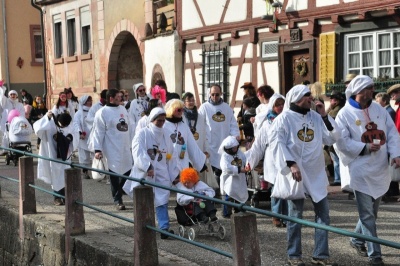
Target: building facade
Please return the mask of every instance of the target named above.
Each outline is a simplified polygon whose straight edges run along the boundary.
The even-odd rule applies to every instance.
[[[0,0],[0,79],[5,81],[6,88],[18,91],[25,89],[33,95],[41,95],[45,92],[44,79],[43,55],[41,37],[41,21],[39,11],[33,7],[29,1]]]

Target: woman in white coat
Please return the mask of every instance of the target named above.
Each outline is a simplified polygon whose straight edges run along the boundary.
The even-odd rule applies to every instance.
[[[161,107],[156,107],[149,113],[149,125],[137,133],[132,142],[132,154],[135,160],[130,176],[136,178],[146,178],[147,181],[155,182],[168,187],[172,186],[173,182],[178,182],[179,170],[177,166],[177,159],[171,139],[163,127],[165,120],[165,112]],[[168,202],[170,194],[169,190],[154,187],[154,198],[156,210],[156,216],[159,228],[166,231],[173,233],[169,228]],[[129,180],[128,179],[122,189],[132,198],[134,189],[141,184],[137,182]],[[166,234],[161,234],[162,239],[168,238]]]
[[[172,99],[165,104],[166,120],[167,120],[164,126],[164,128],[170,132],[170,137],[174,145],[175,151],[179,156],[178,162],[180,169],[184,169],[192,165],[197,171],[202,172],[206,169],[206,156],[197,144],[190,129],[188,125],[183,122],[183,114],[184,106],[183,102],[177,99]]]
[[[57,158],[57,143],[54,137],[59,130],[70,140],[69,155],[72,151],[73,128],[70,124],[72,120],[70,115],[66,113],[62,114],[57,117],[57,121],[54,121],[54,116],[50,110],[47,114],[33,124],[33,128],[37,136],[41,139],[41,143],[39,151],[40,156],[52,158]],[[46,183],[51,185],[54,192],[64,196],[65,194],[65,189],[64,170],[71,167],[68,165],[42,159],[38,158],[38,171],[37,175],[38,179],[42,180]],[[64,205],[64,201],[61,197],[54,196],[54,204],[57,206]],[[70,161],[70,155],[68,157],[67,161]]]

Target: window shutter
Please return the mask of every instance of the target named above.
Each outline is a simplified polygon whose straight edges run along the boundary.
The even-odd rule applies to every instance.
[[[331,83],[335,82],[335,58],[336,48],[335,44],[336,40],[336,36],[335,32],[330,32],[328,33],[322,33],[320,36],[320,53],[319,60],[320,60],[319,64],[320,66],[319,79],[322,84],[322,87],[325,88],[325,83]]]

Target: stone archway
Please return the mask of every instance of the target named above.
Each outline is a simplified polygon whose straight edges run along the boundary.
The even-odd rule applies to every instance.
[[[107,48],[105,65],[108,69],[104,72],[108,74],[103,78],[104,84],[107,84],[107,88],[128,89],[132,89],[133,84],[140,82],[143,82],[144,73],[143,69],[144,48],[144,44],[141,40],[141,36],[138,30],[134,24],[127,20],[122,20],[115,26],[108,42]]]
[[[152,71],[151,86],[152,87],[153,87],[156,81],[159,80],[165,80],[165,76],[162,68],[161,65],[157,64],[155,64]]]

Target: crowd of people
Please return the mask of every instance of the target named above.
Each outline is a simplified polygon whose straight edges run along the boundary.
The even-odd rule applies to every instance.
[[[390,87],[386,93],[374,94],[374,82],[369,76],[348,74],[345,81],[347,87],[345,93],[333,92],[329,95],[330,105],[326,107],[320,93],[320,83],[295,85],[285,96],[276,93],[269,85],[263,85],[256,89],[250,81],[243,84],[244,96],[240,111],[236,118],[232,108],[224,101],[222,88],[216,84],[211,86],[208,91],[207,101],[198,106],[192,93],[188,92],[181,97],[175,93],[169,93],[165,81],[160,80],[148,91],[143,82],[133,85],[134,100],[129,100],[129,90],[108,89],[100,92],[100,101],[94,104],[91,95],[83,95],[78,99],[69,87],[60,93],[55,105],[48,111],[40,95],[33,98],[25,89],[21,91],[23,104],[18,101],[18,93],[12,90],[5,96],[5,88],[1,87],[0,94],[2,117],[0,128],[4,133],[9,111],[16,109],[31,122],[38,139],[39,155],[70,160],[71,154],[77,148],[79,164],[90,166],[93,160],[106,159],[110,176],[111,197],[118,211],[126,210],[123,200],[124,193],[132,197],[139,183],[119,177],[119,175],[141,178],[167,186],[176,186],[182,190],[215,197],[222,197],[227,201],[245,203],[248,199],[246,174],[261,164],[263,168],[262,175],[272,188],[271,205],[272,212],[299,218],[303,217],[304,202],[307,196],[311,198],[315,213],[315,222],[326,225],[330,224],[327,186],[340,186],[355,197],[359,219],[354,232],[377,237],[376,222],[380,201],[399,195],[399,183],[390,180],[389,167],[400,168],[400,110],[394,111],[389,100],[394,100],[397,106],[400,101],[400,84]],[[272,223],[278,227],[287,227],[287,254],[290,265],[305,265],[302,259],[301,225],[290,221],[273,218]],[[64,196],[64,169],[68,166],[39,159],[38,168],[38,178],[50,184],[57,194]],[[384,265],[379,244],[352,237],[349,244],[359,255],[367,257],[369,265]],[[204,203],[193,197],[178,194],[178,205],[194,204],[196,218],[203,223],[217,220],[215,207],[211,201]],[[329,259],[328,231],[315,228],[315,245],[311,262],[315,265],[338,265]],[[160,229],[171,232],[168,212],[169,190],[154,188],[156,218]],[[333,163],[332,184],[328,182],[324,153],[328,153]],[[223,204],[222,217],[229,218],[237,210]],[[69,154],[64,157],[58,146],[63,139]],[[219,187],[212,186],[205,176],[212,173]],[[62,197],[55,196],[54,205],[65,205]],[[84,169],[82,177],[90,180],[90,173]],[[168,234],[161,234],[162,239],[168,238]]]

